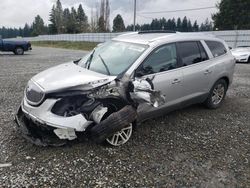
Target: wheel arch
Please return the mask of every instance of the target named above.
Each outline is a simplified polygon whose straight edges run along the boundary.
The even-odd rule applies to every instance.
[[[24,47],[21,45],[16,45],[14,49],[15,50],[18,48],[22,48],[24,51]]]
[[[230,83],[230,81],[228,77],[226,76],[222,76],[224,77],[219,78],[216,82],[219,80],[225,80],[227,84],[227,89]]]

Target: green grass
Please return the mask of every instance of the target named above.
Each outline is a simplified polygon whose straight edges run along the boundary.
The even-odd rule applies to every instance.
[[[93,49],[99,43],[91,42],[78,42],[62,41],[34,41],[30,43],[34,46],[46,47],[61,48],[67,49],[80,50],[84,50],[89,51]]]

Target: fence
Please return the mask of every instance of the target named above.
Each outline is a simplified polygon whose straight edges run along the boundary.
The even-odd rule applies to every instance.
[[[67,34],[49,35],[40,35],[36,37],[30,37],[18,38],[18,40],[34,41],[77,41],[96,42],[104,42],[110,40],[115,37],[125,33],[83,33],[81,34]],[[10,40],[17,40],[16,38],[14,39],[14,38]]]
[[[119,35],[125,33],[83,33],[81,34],[68,34],[48,35],[41,35],[37,37],[19,38],[18,40],[34,41],[78,41],[99,42],[104,42],[110,40],[115,37]],[[203,32],[201,33],[213,35],[226,41],[228,45],[232,47],[243,46],[250,46],[250,30],[234,30],[230,31],[219,31]],[[15,37],[15,39],[10,39],[13,40],[17,40]]]
[[[220,38],[226,41],[229,46],[234,48],[238,46],[250,46],[250,30],[233,30],[231,31],[220,31],[204,32],[205,33],[212,34],[219,38]]]

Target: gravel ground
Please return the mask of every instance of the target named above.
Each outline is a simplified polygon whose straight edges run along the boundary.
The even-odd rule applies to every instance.
[[[234,82],[229,91],[224,104],[220,109],[210,110],[198,105],[174,112],[156,119],[150,120],[137,127],[132,138],[126,145],[116,148],[95,144],[89,141],[85,141],[57,148],[51,147],[43,148],[35,146],[25,141],[16,131],[13,116],[23,96],[23,90],[28,80],[35,74],[47,68],[62,62],[76,59],[83,56],[85,52],[68,50],[35,47],[33,51],[23,56],[16,56],[5,53],[0,53],[0,160],[0,187],[133,187],[250,187],[250,98],[250,65],[242,64],[237,64]],[[11,163],[10,167],[1,167],[1,164]]]

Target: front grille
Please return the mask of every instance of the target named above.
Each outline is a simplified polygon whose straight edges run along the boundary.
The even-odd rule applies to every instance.
[[[29,82],[28,86],[27,86],[25,94],[26,96],[26,98],[29,104],[33,105],[37,105],[42,101],[44,97],[44,93],[35,83],[31,82]]]

